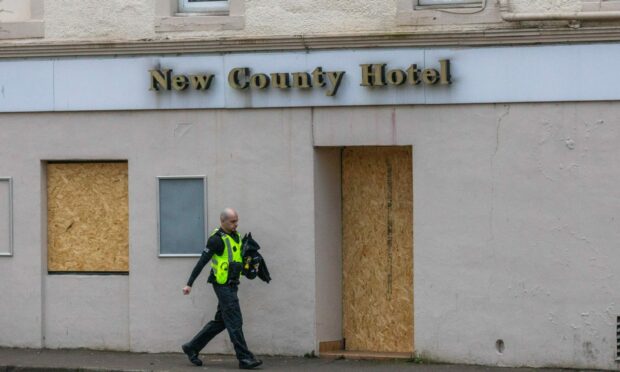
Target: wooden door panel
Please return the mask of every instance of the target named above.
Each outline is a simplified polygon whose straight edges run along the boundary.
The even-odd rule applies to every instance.
[[[356,351],[401,352],[413,352],[413,224],[412,155],[410,147],[361,147],[344,149],[343,154],[342,182],[343,196],[343,330],[347,350]]]

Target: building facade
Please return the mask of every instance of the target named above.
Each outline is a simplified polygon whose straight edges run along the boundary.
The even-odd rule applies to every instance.
[[[619,238],[620,80],[620,0],[393,0],[388,2],[245,0],[118,0],[102,3],[94,0],[1,0],[0,13],[0,295],[0,347],[83,348],[157,352],[173,352],[215,314],[216,300],[203,273],[189,297],[180,292],[223,208],[235,207],[240,213],[240,231],[251,232],[261,246],[274,281],[245,280],[239,289],[248,344],[258,354],[297,355],[348,351],[398,353],[436,361],[493,365],[617,369],[620,355],[620,299],[613,284],[620,274]],[[205,352],[233,353],[228,337],[220,335]]]

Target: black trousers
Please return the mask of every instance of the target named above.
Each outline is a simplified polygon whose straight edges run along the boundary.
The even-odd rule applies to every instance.
[[[249,351],[242,330],[242,317],[237,294],[238,289],[237,285],[222,285],[212,284],[218,300],[218,304],[217,311],[213,320],[207,323],[194,337],[187,345],[196,352],[200,352],[208,343],[208,342],[225,329],[228,331],[230,339],[233,344],[236,353],[237,359],[253,359],[254,355]]]

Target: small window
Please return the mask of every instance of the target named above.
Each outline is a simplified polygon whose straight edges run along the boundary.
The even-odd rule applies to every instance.
[[[179,0],[179,12],[184,13],[198,13],[221,12],[227,12],[229,8],[228,0]]]
[[[482,4],[482,0],[418,0],[418,6],[439,7],[460,7],[475,6],[479,6]]]
[[[234,30],[241,30],[245,28],[245,0],[159,0],[154,2],[156,15],[155,20],[155,32],[184,32],[207,31]]]
[[[396,20],[398,25],[405,26],[423,26],[460,25],[503,24],[504,22],[501,17],[500,5],[497,1],[483,0],[397,0],[397,15]]]
[[[158,177],[158,197],[159,211],[158,219],[159,241],[159,257],[199,256],[204,249],[206,242],[206,220],[205,216],[206,210],[206,176],[179,176],[177,177]]]
[[[0,256],[13,256],[12,240],[13,242],[12,221],[12,179],[0,177]]]

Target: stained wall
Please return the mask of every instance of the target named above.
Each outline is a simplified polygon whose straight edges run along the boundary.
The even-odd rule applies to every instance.
[[[443,361],[475,364],[615,368],[617,299],[614,284],[620,262],[617,250],[619,231],[617,209],[620,193],[614,185],[620,181],[618,141],[620,134],[616,102],[583,103],[464,105],[322,109],[314,113],[314,143],[321,146],[386,145],[413,145],[414,179],[414,295],[415,349],[422,357]],[[495,346],[502,339],[505,348],[500,352]]]
[[[201,276],[190,296],[180,294],[196,259],[157,257],[156,176],[206,174],[208,181],[208,225],[215,226],[220,208],[233,205],[240,211],[240,230],[252,232],[263,247],[274,281],[268,285],[256,280],[243,283],[240,293],[247,338],[257,353],[301,355],[316,348],[317,334],[339,337],[325,327],[339,324],[337,317],[318,325],[318,317],[330,304],[316,298],[337,299],[340,285],[317,278],[319,274],[338,280],[337,265],[318,267],[317,234],[332,228],[329,223],[318,226],[317,211],[329,211],[328,201],[338,193],[330,180],[337,172],[337,153],[326,156],[324,167],[316,167],[315,147],[412,145],[414,177],[414,345],[423,357],[451,362],[499,365],[559,366],[583,368],[615,368],[617,302],[614,285],[620,265],[616,247],[620,237],[616,204],[620,201],[618,106],[613,102],[404,106],[328,108],[5,114],[0,115],[0,175],[14,177],[14,256],[0,258],[0,312],[0,345],[22,347],[80,347],[127,349],[134,351],[174,351],[215,313],[215,298]],[[48,276],[46,270],[46,209],[43,160],[128,160],[130,276],[105,278]],[[62,336],[67,319],[102,330],[101,338]],[[114,309],[114,317],[86,317],[66,300]],[[206,351],[233,353],[225,337],[219,337]],[[506,347],[500,353],[495,344],[500,339]],[[103,292],[107,302],[97,302]],[[332,241],[321,250],[335,247]],[[327,186],[317,193],[320,182]]]
[[[191,111],[0,115],[0,173],[14,179],[14,199],[15,245],[14,256],[0,258],[0,310],[4,315],[0,321],[0,345],[20,347],[73,347],[156,352],[175,351],[215,315],[217,300],[207,281],[208,267],[196,282],[190,296],[181,293],[197,258],[159,258],[157,242],[157,176],[206,175],[208,184],[208,228],[217,226],[221,209],[231,206],[239,211],[241,232],[251,232],[261,246],[273,279],[270,285],[258,280],[243,282],[239,294],[244,311],[245,333],[252,350],[258,353],[303,354],[314,349],[314,239],[312,150],[310,116],[307,110],[258,110],[254,111]],[[47,275],[47,211],[44,162],[54,160],[98,160],[126,160],[128,164],[129,198],[129,276]],[[223,334],[205,351],[231,353],[234,349]]]

